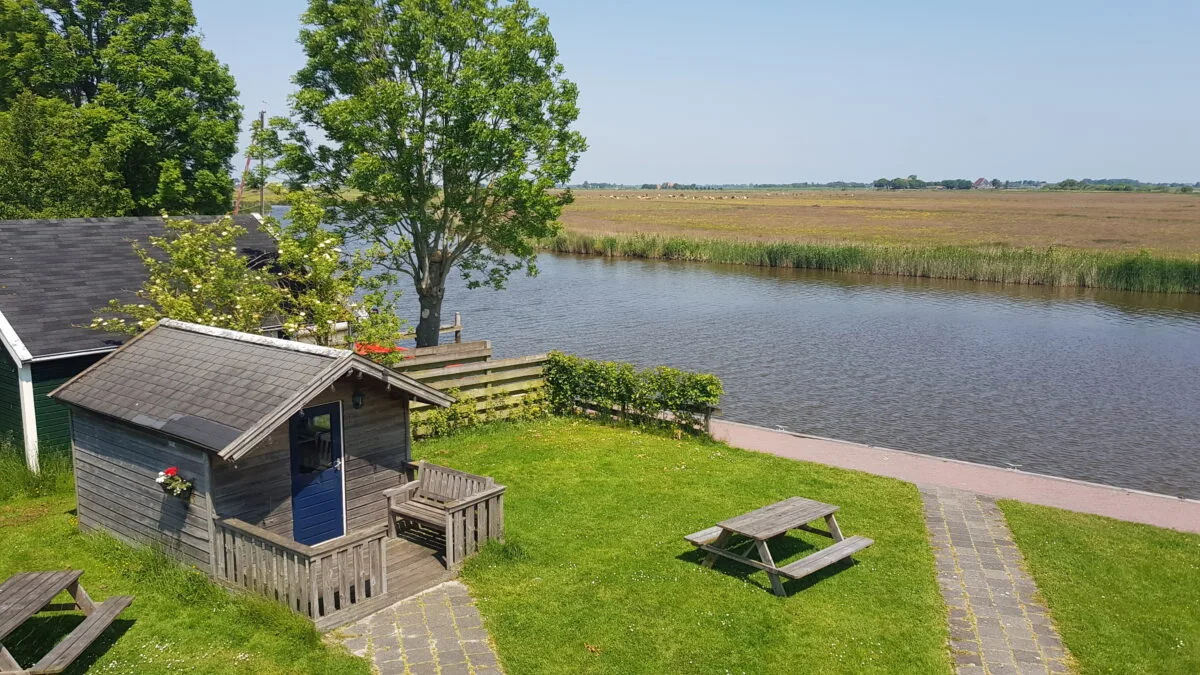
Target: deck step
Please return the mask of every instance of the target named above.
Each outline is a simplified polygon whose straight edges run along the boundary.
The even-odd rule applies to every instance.
[[[45,675],[62,672],[72,664],[115,620],[119,614],[133,602],[133,596],[116,596],[108,599],[94,608],[91,614],[66,637],[53,647],[50,652],[28,670],[32,675]]]
[[[721,532],[720,526],[714,526],[704,530],[690,534],[685,537],[687,541],[695,546],[700,546],[712,543],[717,539]]]
[[[799,579],[827,566],[849,557],[855,553],[873,544],[873,540],[860,536],[851,536],[826,548],[820,550],[806,557],[779,568],[779,573],[792,579]]]

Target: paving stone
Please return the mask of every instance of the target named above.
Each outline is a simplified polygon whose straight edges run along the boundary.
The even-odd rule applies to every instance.
[[[406,662],[411,663],[419,663],[429,661],[436,661],[433,650],[427,646],[420,649],[415,649],[404,653]]]
[[[380,663],[376,663],[376,667],[378,671],[379,675],[405,675],[406,671],[406,665],[401,661],[392,661],[394,662]]]
[[[982,664],[981,656],[977,653],[956,653],[954,656],[955,665],[960,668],[963,666],[972,665],[981,666]]]
[[[1067,656],[1018,549],[1012,539],[1004,517],[992,499],[968,492],[940,487],[920,486],[923,508],[935,555],[938,584],[949,611],[950,643],[956,670],[960,675],[977,673],[995,675],[1058,672],[1065,669]]]
[[[466,641],[461,642],[462,649],[467,654],[469,659],[473,655],[478,654],[491,653],[492,650],[490,645],[486,641],[476,640]]]
[[[426,663],[410,664],[407,672],[411,675],[437,675],[439,670],[437,664],[430,662]]]
[[[1042,661],[1041,655],[1037,651],[1014,649],[1013,650],[1013,656],[1018,663],[1035,663],[1040,664]]]
[[[360,655],[369,654],[379,675],[468,674],[501,673],[500,667],[477,609],[465,586],[456,582],[451,582],[420,595],[400,602],[352,625],[343,631],[343,644],[352,652]]]
[[[444,665],[450,664],[465,663],[467,660],[466,652],[459,648],[443,650],[440,649],[437,651],[436,658],[439,664]]]

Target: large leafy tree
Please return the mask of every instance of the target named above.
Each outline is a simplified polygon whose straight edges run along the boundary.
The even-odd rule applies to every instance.
[[[578,115],[576,86],[564,77],[547,18],[524,0],[310,0],[300,38],[308,63],[295,77],[300,89],[293,99],[293,121],[276,120],[290,140],[280,164],[295,181],[316,186],[356,244],[378,246],[386,269],[411,278],[420,302],[417,345],[436,345],[446,279],[456,268],[473,288],[483,284],[501,288],[510,273],[524,268],[534,273],[535,240],[556,233],[561,208],[572,199],[569,191],[555,189],[569,180],[586,141],[572,127]],[[318,127],[326,140],[314,143],[306,131]]]
[[[127,211],[133,207],[127,190],[117,186],[122,181],[117,169],[121,158],[110,152],[111,147],[97,140],[97,136],[103,136],[106,119],[102,111],[84,111],[57,99],[40,98],[25,90],[20,94],[8,112],[0,114],[0,219],[103,216]]]
[[[63,101],[78,110],[89,125],[89,146],[101,146],[98,152],[115,162],[105,179],[108,188],[124,191],[126,205],[109,214],[170,212],[219,213],[229,210],[232,188],[230,160],[235,152],[241,113],[235,83],[227,68],[202,46],[189,0],[0,0],[0,116],[14,107],[24,91],[42,99]],[[68,116],[52,117],[56,125]]]

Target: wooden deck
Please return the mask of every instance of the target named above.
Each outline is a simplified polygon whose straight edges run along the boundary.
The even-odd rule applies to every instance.
[[[454,574],[445,567],[444,560],[445,543],[441,534],[422,530],[418,532],[402,532],[400,537],[389,540],[387,551],[387,596],[394,603],[454,578]]]
[[[387,540],[387,594],[378,598],[372,598],[329,617],[318,619],[314,622],[318,630],[325,631],[354,622],[421,592],[432,588],[455,577],[454,572],[447,569],[444,563],[445,540],[441,533],[425,530],[411,530],[401,533],[400,537]]]

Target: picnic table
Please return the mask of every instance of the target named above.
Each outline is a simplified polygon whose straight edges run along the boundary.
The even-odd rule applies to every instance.
[[[78,570],[20,573],[12,576],[0,585],[0,675],[14,673],[33,675],[61,673],[82,654],[133,600],[133,596],[116,596],[98,604],[93,602],[78,581],[84,572]],[[74,630],[54,646],[46,655],[30,668],[23,668],[3,645],[5,639],[31,617],[44,610],[67,610],[80,609],[87,617]],[[74,603],[50,604],[54,597],[66,590],[73,598]]]
[[[685,540],[708,553],[703,562],[703,566],[711,568],[718,556],[766,571],[771,581],[773,592],[779,596],[786,596],[780,576],[798,579],[846,558],[871,545],[873,540],[860,536],[844,537],[838,525],[835,514],[840,507],[800,497],[793,497],[723,521],[712,527],[686,536]],[[794,529],[800,529],[831,538],[836,543],[786,565],[777,567],[768,546],[768,541]],[[824,518],[828,529],[824,531],[810,526],[810,522]],[[758,552],[758,561],[747,556],[750,552]]]

